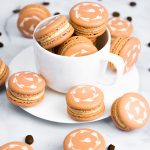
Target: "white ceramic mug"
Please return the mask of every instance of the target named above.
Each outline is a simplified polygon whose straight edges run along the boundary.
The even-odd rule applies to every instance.
[[[54,90],[62,93],[66,93],[70,88],[76,85],[83,84],[96,84],[99,82],[104,82],[100,80],[103,74],[104,75],[106,71],[108,62],[112,62],[115,66],[117,70],[116,77],[116,81],[114,82],[118,82],[118,81],[123,74],[124,66],[124,62],[121,57],[120,57],[109,52],[110,50],[110,45],[111,37],[109,32],[108,30],[103,34],[105,34],[103,40],[105,39],[105,43],[103,47],[97,52],[93,54],[85,56],[79,57],[75,57],[61,56],[50,52],[41,47],[34,37],[33,36],[34,42],[35,58],[38,71],[46,80],[48,87],[49,87]],[[36,27],[35,32],[44,22],[44,24],[48,21],[54,17],[49,17],[43,21]]]

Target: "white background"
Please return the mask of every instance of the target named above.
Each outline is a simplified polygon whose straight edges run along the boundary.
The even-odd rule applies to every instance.
[[[63,140],[68,132],[80,127],[88,127],[97,130],[102,133],[106,141],[107,145],[111,144],[111,143],[115,145],[117,150],[148,150],[150,146],[150,122],[143,128],[135,131],[129,132],[123,132],[115,128],[110,118],[100,121],[94,123],[82,124],[71,125],[54,123],[42,120],[32,116],[28,114],[19,108],[11,105],[7,102],[4,89],[0,89],[0,145],[1,145],[7,142],[16,140],[19,141],[24,141],[24,137],[29,134],[32,134],[35,140],[34,144],[32,145],[35,150],[63,150]],[[139,70],[140,76],[140,87],[139,92],[144,95],[148,99],[150,99],[150,72],[148,72],[148,68],[150,68],[150,49],[146,45],[150,40],[150,1],[148,0],[134,0],[138,3],[136,7],[130,7],[128,4],[129,0],[104,0],[99,2],[105,5],[109,9],[110,14],[114,11],[119,11],[124,19],[127,16],[132,16],[133,20],[134,30],[134,35],[140,38],[142,45],[142,52],[138,61],[137,66]],[[16,14],[12,16],[12,10],[23,6],[32,1],[30,0],[0,0],[0,31],[4,35],[0,36],[0,41],[4,43],[4,48],[0,48],[0,57],[2,57],[7,64],[8,64],[15,55],[24,48],[28,47],[32,44],[32,40],[29,40],[22,38],[16,28],[16,18],[18,17]],[[74,3],[81,2],[78,0],[51,0],[50,3],[49,10],[53,13],[58,11],[64,14],[68,14],[69,10]],[[42,0],[31,0],[34,2],[42,2]],[[5,27],[8,32],[7,35],[4,29]]]

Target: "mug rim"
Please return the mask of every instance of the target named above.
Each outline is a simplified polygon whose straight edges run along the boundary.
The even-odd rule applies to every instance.
[[[54,15],[56,16],[51,16],[41,21],[36,27],[33,34],[33,38],[34,46],[35,44],[37,48],[38,46],[38,50],[39,49],[44,53],[51,56],[61,59],[80,59],[89,58],[103,52],[105,48],[108,44],[110,44],[111,39],[110,30],[109,32],[108,28],[106,28],[106,32],[108,36],[107,42],[105,44],[99,51],[98,49],[98,52],[88,55],[87,55],[80,57],[70,57],[61,55],[55,54],[51,52],[50,52],[41,46],[37,41],[35,37],[35,33],[38,28],[41,24],[54,17],[59,16],[61,15]],[[66,14],[65,16],[67,16]]]

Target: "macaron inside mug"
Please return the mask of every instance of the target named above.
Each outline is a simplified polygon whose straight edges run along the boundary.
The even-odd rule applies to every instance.
[[[81,36],[74,36],[70,38],[59,47],[58,53],[61,55],[66,56],[77,57],[89,55],[94,53],[98,51],[97,49],[89,39],[85,37]]]
[[[66,41],[69,37],[71,37],[74,32],[74,30],[70,23],[68,21],[66,16],[62,15],[58,15],[51,17],[47,19],[38,25],[34,34],[35,38],[40,45],[44,48],[50,50],[55,47],[61,44]]]

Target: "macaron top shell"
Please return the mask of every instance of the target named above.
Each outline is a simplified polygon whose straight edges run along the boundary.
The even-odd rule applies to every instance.
[[[50,16],[51,15],[47,8],[44,7],[40,5],[36,4],[30,4],[28,5],[23,8],[22,9],[19,14],[19,17],[17,23],[18,28],[23,35],[27,37],[32,37],[33,35],[34,30],[38,23],[44,19]]]
[[[58,15],[54,16],[49,19],[43,23],[39,25],[35,32],[35,37],[38,38],[42,37],[44,35],[52,32],[53,34],[56,30],[57,31],[61,24],[66,24],[64,23],[68,22],[66,16],[62,15]]]
[[[44,79],[40,76],[38,74],[31,72],[25,71],[23,72],[19,72],[15,73],[10,77],[8,83],[10,91],[11,89],[14,92],[22,94],[38,94],[38,93],[43,91],[45,88],[45,84],[46,84]]]
[[[124,95],[120,98],[120,100],[118,104],[118,114],[122,121],[123,122],[128,126],[133,129],[139,128],[144,126],[147,122],[149,118],[150,114],[150,108],[148,103],[143,96],[140,95],[136,93],[128,93]]]
[[[33,150],[33,148],[27,144],[22,142],[9,142],[11,143],[6,143],[6,144],[0,147],[0,150]]]
[[[91,2],[83,2],[76,4],[70,11],[70,18],[72,22],[78,25],[85,27],[96,27],[101,25],[107,21],[108,19],[108,12],[105,7],[104,7],[101,5],[97,3]]]
[[[125,63],[125,72],[128,72],[133,66],[137,61],[140,53],[141,51],[141,45],[139,39],[135,37],[131,37],[126,43],[120,52],[119,57],[120,55],[123,59]]]
[[[66,96],[67,105],[72,108],[75,109],[91,109],[95,108],[99,106],[103,103],[104,96],[102,91],[98,88],[94,86],[88,85],[80,85],[75,87],[74,87],[70,90],[69,91]]]
[[[102,135],[96,131],[91,129],[83,128],[75,130],[74,131],[67,135],[67,136],[64,141],[64,149],[67,150],[105,150],[106,146],[105,141]]]
[[[113,37],[124,36],[122,35],[129,36],[130,36],[133,30],[133,28],[131,22],[128,21],[118,17],[113,17],[115,18],[111,18],[108,22],[108,28],[110,32]]]
[[[94,53],[98,51],[97,49],[90,40],[82,36],[74,36],[72,37],[62,44],[62,46],[60,46],[60,50],[59,54],[62,55],[67,56],[78,57],[88,55]]]

